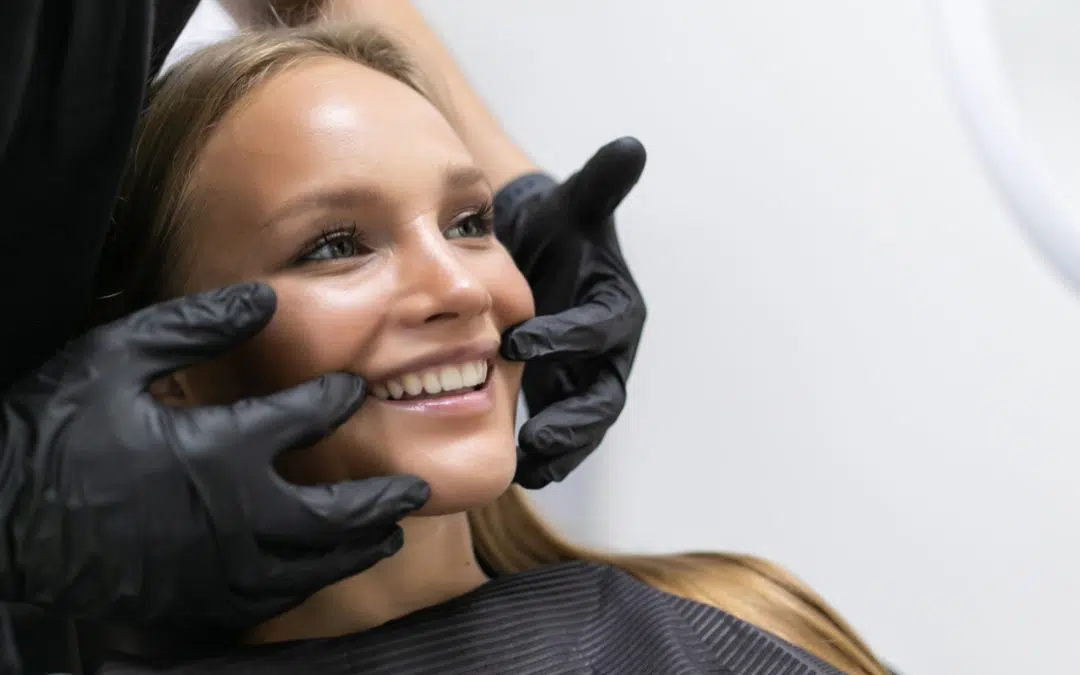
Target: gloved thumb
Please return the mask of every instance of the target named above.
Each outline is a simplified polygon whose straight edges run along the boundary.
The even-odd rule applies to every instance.
[[[579,223],[601,223],[609,217],[639,180],[646,163],[646,150],[639,140],[630,136],[623,136],[601,147],[566,184],[567,198]]]

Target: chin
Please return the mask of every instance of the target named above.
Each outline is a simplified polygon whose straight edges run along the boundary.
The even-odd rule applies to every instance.
[[[422,477],[430,485],[431,495],[428,503],[414,514],[420,518],[463,512],[489,504],[499,498],[511,485],[516,468],[516,452],[512,428],[492,439],[464,438],[431,450],[399,470]]]

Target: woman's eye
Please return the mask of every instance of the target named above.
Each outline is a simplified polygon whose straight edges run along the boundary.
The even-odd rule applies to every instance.
[[[368,250],[362,244],[355,233],[341,232],[325,236],[300,258],[300,262],[312,262],[327,261],[355,257],[366,254]]]
[[[446,231],[444,236],[448,239],[469,238],[481,238],[489,235],[492,231],[492,226],[491,219],[479,213],[464,217]]]

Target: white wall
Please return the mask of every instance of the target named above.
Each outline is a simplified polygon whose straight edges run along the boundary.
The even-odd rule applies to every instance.
[[[474,82],[510,131],[543,165],[568,174],[601,143],[625,132],[639,136],[650,150],[650,165],[619,217],[625,249],[649,301],[650,319],[624,417],[594,461],[542,500],[581,539],[629,550],[724,549],[758,553],[787,565],[834,603],[884,656],[909,675],[1073,673],[1080,658],[1074,607],[1080,600],[1080,495],[1080,299],[1069,294],[1030,249],[980,172],[938,68],[924,3],[907,0],[796,0],[695,2],[423,0],[418,3],[449,42]],[[1054,113],[1062,95],[1078,99],[1080,91],[1048,78],[1054,96],[1028,96],[1042,135],[1055,148],[1054,124],[1079,130],[1078,117]]]

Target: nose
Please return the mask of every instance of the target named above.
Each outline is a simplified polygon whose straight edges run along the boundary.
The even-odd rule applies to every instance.
[[[417,227],[409,240],[398,247],[397,253],[401,291],[396,311],[402,323],[414,327],[432,323],[469,319],[490,311],[492,300],[487,288],[470,270],[463,257],[470,255],[469,251],[459,251],[434,227]]]

